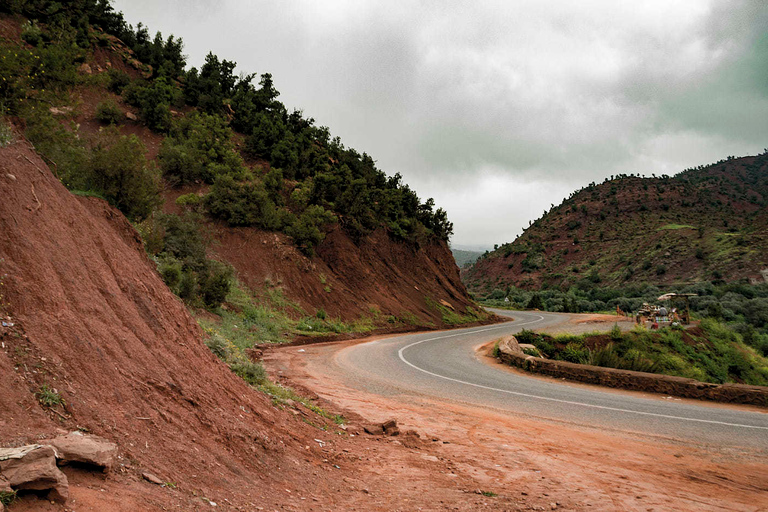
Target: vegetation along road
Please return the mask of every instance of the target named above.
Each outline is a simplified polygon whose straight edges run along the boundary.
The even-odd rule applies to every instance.
[[[497,314],[514,317],[514,321],[498,325],[400,336],[345,347],[332,355],[329,364],[354,387],[381,395],[414,394],[488,407],[517,415],[573,424],[604,430],[614,430],[715,447],[747,449],[768,454],[768,414],[755,408],[674,399],[660,395],[621,392],[519,374],[499,365],[488,365],[476,352],[477,347],[505,335],[513,334],[525,328],[541,330],[567,321],[569,315],[540,312],[515,312],[495,310]]]

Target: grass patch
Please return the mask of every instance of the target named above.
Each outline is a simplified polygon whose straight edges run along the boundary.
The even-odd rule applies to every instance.
[[[244,348],[239,346],[216,330],[202,326],[208,337],[206,344],[215,355],[229,366],[232,371],[251,386],[271,396],[274,406],[282,406],[289,400],[303,404],[306,408],[321,416],[338,424],[343,424],[345,420],[342,416],[333,414],[316,405],[309,400],[297,394],[291,389],[270,381],[265,370],[261,364],[253,361],[245,354]]]
[[[69,190],[74,195],[82,197],[93,197],[107,201],[107,199],[100,192],[92,190]]]
[[[427,296],[425,299],[427,306],[435,310],[441,314],[442,320],[446,325],[462,325],[481,321],[488,318],[489,314],[482,310],[471,307],[467,307],[464,314],[462,314]]]
[[[0,504],[7,506],[11,505],[15,501],[17,497],[17,491],[13,490],[9,491],[0,491]]]
[[[46,383],[40,387],[40,388],[35,394],[38,401],[42,406],[47,407],[54,407],[60,405],[64,405],[65,402],[58,392],[58,391],[50,387]]]
[[[690,229],[697,229],[695,226],[682,224],[667,224],[657,229],[660,230],[669,230]]]

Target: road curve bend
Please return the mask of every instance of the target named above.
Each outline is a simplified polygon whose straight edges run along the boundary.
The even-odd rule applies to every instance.
[[[416,394],[492,408],[498,411],[580,425],[599,429],[616,430],[722,448],[738,448],[768,454],[768,413],[752,408],[669,399],[660,395],[618,392],[597,387],[529,376],[484,363],[477,356],[475,350],[479,345],[524,329],[541,329],[561,323],[567,319],[566,315],[542,312],[493,311],[499,315],[514,317],[513,321],[501,324],[448,331],[404,335],[345,347],[336,354],[334,359],[339,369],[351,385],[382,395]]]

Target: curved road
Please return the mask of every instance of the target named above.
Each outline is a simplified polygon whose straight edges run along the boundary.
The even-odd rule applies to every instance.
[[[335,361],[356,387],[380,394],[419,394],[484,406],[512,413],[593,427],[655,436],[708,446],[741,448],[768,455],[768,413],[749,408],[665,400],[662,396],[602,390],[598,387],[572,384],[522,375],[481,362],[474,352],[478,345],[524,329],[538,329],[564,322],[564,315],[541,312],[514,312],[494,310],[500,316],[514,316],[514,321],[502,324],[462,329],[438,333],[422,333],[389,338],[347,347],[336,353]]]

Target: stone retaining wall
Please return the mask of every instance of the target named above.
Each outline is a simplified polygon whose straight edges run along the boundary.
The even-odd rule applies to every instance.
[[[764,406],[768,407],[768,387],[733,384],[716,384],[706,383],[686,378],[641,372],[578,364],[535,357],[524,354],[520,348],[516,339],[512,336],[499,340],[499,357],[502,362],[528,371],[576,381],[624,389],[659,393],[681,397]]]

